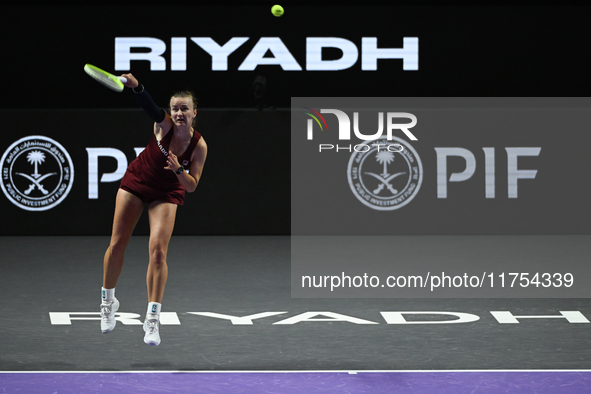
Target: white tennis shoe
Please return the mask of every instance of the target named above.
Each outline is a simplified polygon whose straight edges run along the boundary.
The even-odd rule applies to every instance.
[[[144,342],[149,345],[154,346],[158,346],[161,341],[159,334],[159,315],[155,314],[149,313],[146,317],[143,327],[144,331],[145,331]]]
[[[103,301],[100,306],[101,325],[101,329],[102,333],[109,333],[115,328],[116,324],[115,313],[118,311],[120,303],[116,298],[112,301]]]

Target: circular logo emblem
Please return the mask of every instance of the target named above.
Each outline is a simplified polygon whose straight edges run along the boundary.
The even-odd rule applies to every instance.
[[[421,161],[417,153],[412,146],[403,140],[395,137],[389,140],[384,136],[376,140],[370,141],[355,146],[355,151],[350,158],[347,171],[348,181],[352,191],[356,198],[368,207],[378,210],[394,210],[402,207],[410,202],[417,194],[422,183],[423,175],[423,169]]]
[[[1,187],[3,192],[12,203],[25,210],[32,211],[42,211],[50,209],[56,206],[64,200],[70,191],[74,180],[74,170],[72,161],[67,151],[57,142],[47,137],[41,136],[28,136],[13,143],[4,153],[0,161],[0,168],[2,179]]]

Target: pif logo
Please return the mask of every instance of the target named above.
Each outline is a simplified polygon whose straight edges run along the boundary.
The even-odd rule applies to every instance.
[[[43,211],[53,208],[64,200],[70,191],[74,180],[74,169],[72,161],[68,153],[62,145],[48,137],[40,136],[27,136],[13,143],[4,153],[0,161],[0,165],[2,176],[2,190],[8,199],[15,205],[22,209],[30,211]]]
[[[401,139],[394,137],[390,140],[384,136],[376,140],[364,143],[352,154],[348,164],[347,175],[350,188],[357,199],[370,208],[378,210],[394,210],[402,207],[410,202],[417,194],[421,186],[423,178],[423,166],[418,154],[410,144]]]

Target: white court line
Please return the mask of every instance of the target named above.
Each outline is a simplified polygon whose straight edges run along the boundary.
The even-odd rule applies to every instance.
[[[29,374],[33,373],[52,374],[68,373],[69,374],[121,374],[125,373],[150,374],[209,374],[213,373],[218,374],[222,374],[226,373],[231,374],[236,373],[245,374],[264,373],[268,374],[283,373],[346,373],[350,374],[367,373],[463,373],[484,372],[495,373],[499,372],[506,373],[520,373],[527,372],[540,373],[555,372],[559,373],[566,372],[591,372],[591,369],[532,369],[518,370],[514,369],[508,370],[497,370],[492,370],[359,370],[355,371],[349,370],[297,370],[271,371],[267,370],[253,371],[250,370],[244,371],[237,370],[233,371],[194,371],[190,370],[148,371],[57,371],[0,371],[0,374],[6,374],[10,373],[19,374]]]

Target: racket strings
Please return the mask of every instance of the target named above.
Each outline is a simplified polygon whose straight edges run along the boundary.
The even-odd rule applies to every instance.
[[[115,76],[101,70],[97,70],[97,69],[89,65],[88,64],[85,68],[86,73],[98,82],[111,89],[117,91],[121,91],[124,87],[123,83],[119,79],[119,78]]]

